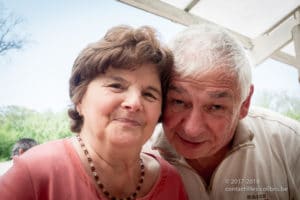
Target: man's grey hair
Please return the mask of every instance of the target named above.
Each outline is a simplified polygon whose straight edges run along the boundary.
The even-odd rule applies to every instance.
[[[176,72],[183,76],[196,76],[198,74],[219,68],[225,68],[228,72],[236,75],[238,83],[237,88],[239,88],[241,100],[245,100],[248,95],[252,81],[252,66],[246,53],[239,41],[235,40],[233,36],[225,30],[217,26],[208,24],[201,24],[197,25],[192,25],[175,36],[175,38],[170,42],[170,47],[174,54]]]

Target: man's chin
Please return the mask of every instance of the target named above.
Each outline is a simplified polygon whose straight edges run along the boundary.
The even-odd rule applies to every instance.
[[[178,145],[179,146],[190,151],[195,151],[200,148],[203,148],[204,144],[205,146],[207,142],[208,144],[208,141],[196,141],[186,140],[181,137],[177,135],[176,140],[178,141],[176,141]]]
[[[207,145],[210,145],[208,141],[195,143],[179,141],[178,140],[176,145],[175,143],[174,146],[178,154],[182,155],[184,158],[191,159],[197,159],[201,157],[206,157],[211,154],[207,148]]]
[[[179,145],[181,146],[176,145],[175,148],[178,154],[179,154],[185,158],[190,159],[195,159],[199,157],[199,153],[198,149],[191,149],[190,147]]]

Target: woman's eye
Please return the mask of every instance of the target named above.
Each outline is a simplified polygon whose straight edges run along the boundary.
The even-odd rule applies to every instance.
[[[108,84],[107,86],[109,89],[110,87],[112,91],[119,92],[123,91],[125,88],[122,84],[118,83],[111,83],[113,84]]]
[[[118,83],[116,83],[108,85],[108,87],[119,89],[122,89],[124,87],[122,85]]]
[[[158,98],[156,96],[149,92],[145,92],[143,95],[151,100],[155,100]]]

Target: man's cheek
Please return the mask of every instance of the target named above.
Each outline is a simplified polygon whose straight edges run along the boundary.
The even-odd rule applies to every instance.
[[[166,110],[163,117],[163,121],[162,119],[165,128],[167,129],[171,129],[175,127],[176,125],[177,127],[177,125],[180,120],[179,118],[181,117],[176,113],[169,111]]]

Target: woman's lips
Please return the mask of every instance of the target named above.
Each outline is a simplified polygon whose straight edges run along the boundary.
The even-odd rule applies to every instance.
[[[134,126],[142,126],[143,122],[140,121],[135,119],[127,118],[116,118],[115,120],[119,122]]]

